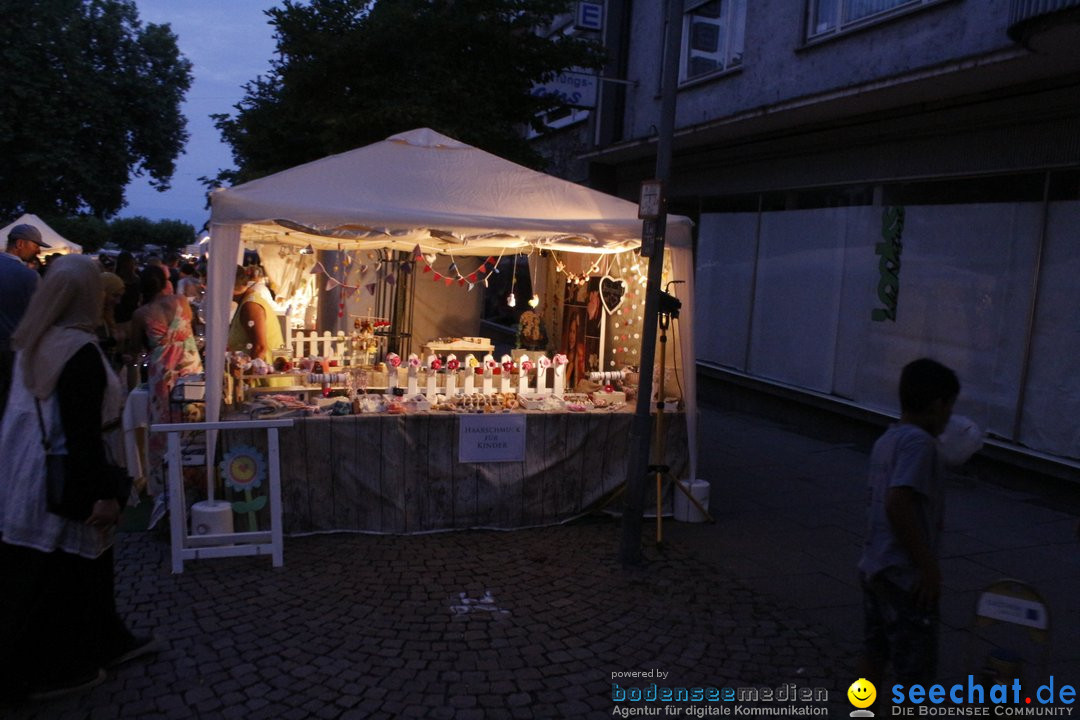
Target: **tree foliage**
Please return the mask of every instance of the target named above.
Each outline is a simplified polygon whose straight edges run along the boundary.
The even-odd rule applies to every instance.
[[[536,124],[537,114],[560,107],[556,99],[531,95],[532,85],[573,67],[599,67],[602,57],[599,46],[571,36],[543,37],[535,33],[571,5],[565,0],[311,0],[305,4],[288,0],[282,6],[267,12],[276,31],[277,55],[268,78],[261,76],[247,84],[235,116],[215,115],[216,125],[231,148],[238,170],[222,172],[217,181],[242,182],[325,156],[375,142],[405,130],[425,126],[521,163],[540,168],[542,160],[523,138],[523,128]]]
[[[191,83],[191,63],[179,53],[176,38],[168,25],[141,24],[133,0],[0,0],[0,88],[0,158],[0,214],[13,216],[26,210],[40,214],[91,214],[106,218],[124,206],[124,189],[133,175],[147,174],[157,190],[167,189],[177,158],[188,136],[180,105]]]
[[[152,221],[142,215],[128,218],[120,218],[108,223],[109,240],[124,249],[132,251],[142,250],[146,245],[155,245],[162,248],[178,250],[195,241],[195,228],[190,224],[175,220]]]

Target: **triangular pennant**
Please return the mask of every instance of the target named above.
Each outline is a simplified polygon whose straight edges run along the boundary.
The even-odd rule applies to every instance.
[[[425,265],[423,272],[424,273],[428,273],[432,271],[432,267],[431,269],[430,265]]]
[[[422,256],[422,250],[418,243],[416,244],[413,249],[413,254],[418,257]]]
[[[477,273],[483,274],[487,272],[487,267],[483,264],[482,264],[477,268]]]
[[[392,274],[387,274],[385,281],[387,284],[392,285],[395,283],[395,276]]]
[[[458,282],[459,286],[464,286],[466,281],[465,280],[464,278],[459,278]]]
[[[468,279],[470,283],[475,283],[477,280],[477,273],[474,272],[474,273],[469,274]]]
[[[456,262],[451,262],[451,263],[448,268],[448,272],[455,273],[457,272],[457,267]]]
[[[453,283],[453,278],[447,277],[444,278],[447,287],[451,286]]]
[[[312,267],[309,272],[309,274],[317,274],[324,273],[325,270],[321,262],[316,262]]]
[[[406,261],[401,263],[399,267],[399,272],[409,274],[412,270],[412,264]]]
[[[486,261],[486,264],[494,265],[496,262],[495,258],[491,256],[489,256]]]
[[[433,276],[433,281],[437,281],[441,280],[443,276],[439,273],[434,271]]]
[[[328,277],[324,289],[328,291],[332,290],[342,284],[332,277]]]
[[[376,288],[376,284],[374,283],[370,283],[365,286],[371,295],[375,295]]]
[[[370,267],[366,264],[362,264],[359,266],[359,270],[361,275],[366,274],[369,268]]]

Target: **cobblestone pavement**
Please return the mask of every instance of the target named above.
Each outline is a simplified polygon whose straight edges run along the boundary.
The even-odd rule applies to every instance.
[[[82,695],[0,710],[9,718],[274,718],[576,718],[613,716],[612,686],[737,687],[827,689],[830,702],[799,704],[845,715],[850,708],[844,698],[854,660],[821,630],[798,621],[792,610],[740,583],[733,575],[677,543],[647,544],[645,564],[625,570],[615,561],[620,530],[618,520],[597,516],[565,526],[500,533],[477,531],[402,537],[339,534],[286,539],[286,567],[274,570],[266,557],[193,562],[181,576],[168,573],[167,543],[146,532],[123,535],[116,552],[119,608],[135,631],[153,631],[166,640],[167,650],[112,672],[106,683]],[[613,672],[660,671],[664,678],[613,678]],[[671,711],[688,718],[695,707],[683,702]]]

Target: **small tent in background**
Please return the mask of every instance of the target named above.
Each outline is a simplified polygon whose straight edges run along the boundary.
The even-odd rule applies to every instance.
[[[36,215],[29,213],[23,215],[8,225],[0,229],[0,242],[6,246],[8,234],[13,227],[22,224],[34,225],[40,232],[43,241],[51,247],[42,249],[41,255],[46,256],[57,253],[62,254],[82,254],[82,247],[77,244],[66,239],[55,231]]]

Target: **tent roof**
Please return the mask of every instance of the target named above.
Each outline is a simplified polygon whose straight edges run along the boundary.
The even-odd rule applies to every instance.
[[[55,253],[66,254],[82,254],[82,246],[68,240],[59,234],[35,214],[26,213],[10,224],[0,229],[0,238],[5,245],[7,241],[7,235],[12,228],[20,224],[29,224],[34,226],[40,231],[43,241],[48,244],[50,248],[42,248],[41,254],[46,255]]]
[[[642,223],[634,203],[523,167],[425,128],[409,131],[352,151],[330,156],[237,186],[212,192],[211,224],[241,225],[241,241],[310,245],[317,249],[390,248],[409,251],[419,244],[423,251],[481,255],[504,249],[537,247],[578,252],[618,252],[639,247]],[[668,220],[667,241],[673,245],[690,246],[690,220],[672,215]]]

